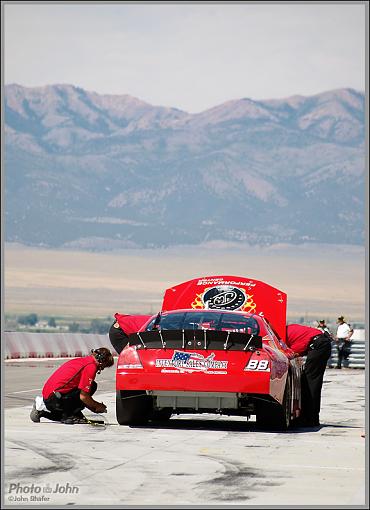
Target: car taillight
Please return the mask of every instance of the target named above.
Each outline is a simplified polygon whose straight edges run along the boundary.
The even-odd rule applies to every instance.
[[[136,347],[126,347],[121,353],[119,360],[119,364],[117,368],[120,369],[142,369],[143,367],[136,349]]]

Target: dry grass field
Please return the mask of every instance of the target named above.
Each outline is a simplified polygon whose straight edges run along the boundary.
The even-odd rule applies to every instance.
[[[31,248],[13,244],[5,244],[4,251],[5,300],[4,313],[37,313],[41,315],[61,315],[73,317],[111,317],[115,312],[128,313],[154,313],[159,309],[164,289],[185,280],[207,275],[240,275],[264,281],[288,293],[288,317],[334,318],[343,313],[351,321],[364,321],[365,299],[365,250],[358,246],[309,245],[298,246],[278,245],[264,248],[227,246],[223,244],[211,243],[201,247],[180,247],[158,250],[127,250],[118,252],[98,253]]]

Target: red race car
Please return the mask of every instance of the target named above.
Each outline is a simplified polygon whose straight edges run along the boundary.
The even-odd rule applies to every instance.
[[[145,322],[137,332],[129,335],[127,344],[119,355],[116,377],[116,413],[118,423],[122,425],[144,424],[151,420],[168,420],[172,414],[195,413],[217,413],[250,417],[255,414],[258,427],[286,430],[292,421],[299,416],[301,407],[301,375],[303,360],[284,344],[286,329],[286,294],[261,281],[236,276],[210,276],[185,282],[166,290],[161,311]]]

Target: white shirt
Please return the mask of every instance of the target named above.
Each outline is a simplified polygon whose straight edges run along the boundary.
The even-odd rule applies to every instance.
[[[344,324],[340,324],[337,329],[337,338],[343,339],[348,337],[349,333],[353,330],[352,329],[347,323],[342,323]]]

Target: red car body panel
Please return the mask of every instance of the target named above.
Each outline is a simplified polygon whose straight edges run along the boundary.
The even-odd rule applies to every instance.
[[[158,349],[152,350],[139,349],[139,356],[143,369],[126,370],[120,367],[125,367],[125,354],[123,350],[117,366],[117,375],[125,376],[123,387],[117,387],[117,389],[133,389],[164,390],[168,389],[182,391],[216,391],[253,393],[262,391],[268,395],[270,387],[270,375],[268,371],[263,374],[250,374],[250,377],[240,377],[254,353],[234,351],[209,351],[191,350],[191,353],[200,356],[195,360],[200,363],[214,354],[214,362],[219,363],[220,368],[211,368],[177,369],[170,366],[175,351],[171,349]],[[262,358],[268,359],[266,355]]]

